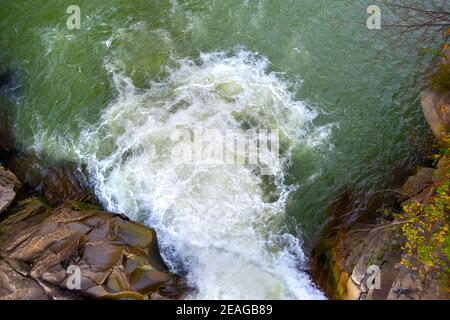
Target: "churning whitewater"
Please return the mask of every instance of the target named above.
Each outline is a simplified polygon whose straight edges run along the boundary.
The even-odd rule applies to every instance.
[[[193,289],[189,299],[320,299],[324,296],[312,283],[304,269],[307,262],[301,247],[301,235],[292,228],[285,210],[286,201],[296,186],[286,186],[283,178],[294,148],[308,149],[324,142],[327,136],[326,128],[315,128],[311,123],[317,114],[309,105],[294,99],[287,83],[275,74],[268,72],[269,62],[265,59],[240,49],[232,55],[221,53],[202,54],[197,62],[187,59],[175,60],[172,67],[166,70],[166,78],[158,82],[150,82],[147,89],[138,88],[117,61],[107,63],[117,92],[117,98],[103,111],[100,121],[94,126],[83,130],[78,152],[82,161],[88,164],[88,170],[95,192],[108,210],[125,213],[133,219],[141,221],[157,230],[163,256],[172,270],[184,273]],[[247,128],[274,128],[280,131],[280,154],[268,155],[273,160],[263,164],[274,173],[271,179],[266,179],[259,174],[260,170],[245,164],[213,163],[201,160],[190,163],[181,163],[174,158],[173,150],[180,142],[179,137],[172,133],[181,127],[191,130],[200,123],[205,128],[223,131],[230,129],[243,135]],[[235,157],[246,156],[234,149],[226,149]]]

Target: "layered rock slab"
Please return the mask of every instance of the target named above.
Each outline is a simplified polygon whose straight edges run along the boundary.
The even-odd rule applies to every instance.
[[[75,201],[69,202],[53,210],[41,198],[33,197],[21,201],[9,210],[10,214],[0,224],[0,299],[79,299],[83,298],[104,299],[179,299],[186,293],[186,287],[181,277],[169,272],[159,254],[157,240],[155,231],[139,223],[130,221],[121,215],[97,210],[91,205]]]

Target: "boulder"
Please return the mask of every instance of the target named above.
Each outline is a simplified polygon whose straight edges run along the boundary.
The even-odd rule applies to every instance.
[[[447,135],[449,134],[450,124],[450,93],[445,94],[441,94],[436,92],[432,90],[426,90],[421,93],[421,103],[423,112],[426,119],[435,137],[439,140],[443,139]]]
[[[0,166],[0,214],[10,206],[16,195],[16,191],[21,187],[21,184],[14,174],[4,168],[4,167]]]
[[[72,201],[53,210],[39,198],[33,197],[20,202],[11,209],[10,215],[0,223],[0,299],[64,299],[83,298],[106,299],[172,299],[182,297],[186,291],[186,286],[182,278],[168,271],[159,254],[156,232],[139,223],[130,221],[121,215],[97,210],[93,205]]]

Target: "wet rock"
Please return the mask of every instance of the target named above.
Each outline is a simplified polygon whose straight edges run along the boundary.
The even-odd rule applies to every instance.
[[[40,186],[45,176],[44,173],[43,168],[40,164],[37,157],[34,155],[29,153],[25,153],[15,150],[10,151],[2,154],[1,159],[3,165],[13,172],[17,177],[23,184],[25,189],[36,191],[40,191]]]
[[[42,190],[43,194],[48,201],[54,205],[62,204],[70,200],[76,200],[89,195],[89,190],[81,182],[75,173],[76,169],[74,165],[66,165],[51,165],[46,171],[46,175],[43,181]]]
[[[10,113],[8,109],[11,105],[9,94],[12,93],[16,86],[16,85],[11,72],[0,68],[0,151],[5,151],[9,150],[14,147],[15,143],[13,128],[10,118]]]
[[[16,195],[16,191],[21,187],[21,184],[14,174],[4,168],[4,167],[0,166],[0,214],[10,206]]]
[[[6,113],[5,111],[0,109],[0,151],[6,151],[11,149],[14,145],[14,141],[13,136],[12,129],[9,117]]]
[[[53,163],[48,162],[42,159],[38,156],[34,154],[14,150],[3,155],[2,160],[9,169],[14,172],[18,179],[24,183],[25,188],[34,192],[38,192],[46,198],[48,202],[54,206],[60,205],[70,200],[79,200],[83,198],[91,196],[89,188],[83,184],[79,177],[77,167],[75,164],[67,162]]]
[[[154,231],[141,224],[123,219],[120,215],[96,210],[94,205],[72,201],[53,210],[43,201],[38,198],[29,198],[15,205],[10,215],[0,223],[0,299],[62,299],[77,298],[116,299],[170,299],[183,297],[187,287],[180,277],[167,271],[159,255],[156,235]],[[75,273],[79,276],[78,281],[73,282]],[[73,286],[79,282],[79,287]]]

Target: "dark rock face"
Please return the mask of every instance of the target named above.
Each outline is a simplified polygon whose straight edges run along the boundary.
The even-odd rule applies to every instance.
[[[12,129],[11,127],[9,118],[4,110],[2,110],[0,105],[0,151],[5,150],[9,150],[14,144],[14,140],[12,134]]]
[[[16,86],[12,74],[9,72],[0,68],[0,151],[4,150],[8,150],[14,147],[15,142],[14,140],[12,126],[10,120],[10,113],[7,109],[10,103],[8,101],[9,94],[13,92]]]
[[[89,188],[82,183],[77,174],[77,166],[73,163],[48,163],[41,159],[36,155],[15,150],[3,154],[2,159],[5,164],[24,184],[25,188],[41,194],[49,202],[54,206],[60,205],[70,200],[77,200],[91,195]]]
[[[92,204],[72,200],[53,210],[46,201],[36,197],[29,197],[8,208],[7,215],[0,223],[0,299],[79,299],[83,298],[104,299],[179,299],[186,293],[186,286],[180,277],[167,271],[166,267],[159,254],[157,240],[155,231],[139,223],[129,221],[121,215],[100,211]],[[18,181],[11,173],[6,171],[0,178],[1,183],[13,188]],[[0,198],[15,197],[0,189]]]
[[[76,200],[81,198],[90,194],[89,190],[84,186],[74,172],[76,172],[75,167],[67,164],[57,166],[57,165],[50,166],[46,171],[46,175],[43,180],[42,188],[42,192],[45,198],[53,205],[59,205],[71,200]]]

